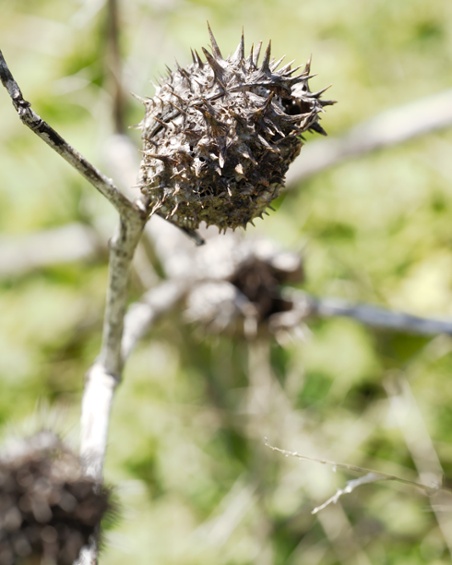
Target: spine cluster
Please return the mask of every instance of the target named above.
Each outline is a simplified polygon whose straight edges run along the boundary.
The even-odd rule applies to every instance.
[[[38,563],[49,565],[72,565],[97,529],[104,515],[112,509],[109,490],[83,475],[80,459],[51,432],[43,431],[25,440],[15,442],[13,448],[0,458],[0,565],[12,565]]]
[[[271,59],[271,47],[269,43],[260,63],[261,44],[246,56],[243,35],[234,55],[224,58],[211,31],[211,52],[203,48],[205,62],[197,52],[192,52],[194,62],[186,68],[178,67],[160,84],[154,97],[144,100],[145,117],[142,123],[143,151],[140,180],[141,189],[148,198],[150,212],[156,212],[182,228],[195,229],[203,221],[208,225],[215,225],[222,229],[244,227],[256,217],[261,216],[280,191],[289,165],[299,153],[303,144],[302,134],[307,131],[324,132],[319,123],[319,114],[324,106],[333,102],[320,99],[323,91],[313,93],[309,90],[310,62],[298,73],[299,67],[293,68],[290,63],[280,67],[282,60]]]

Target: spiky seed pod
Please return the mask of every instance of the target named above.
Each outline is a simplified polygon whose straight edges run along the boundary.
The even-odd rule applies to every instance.
[[[294,253],[281,251],[267,241],[240,240],[228,234],[223,239],[231,239],[231,245],[222,247],[212,246],[217,252],[215,257],[211,257],[208,273],[210,280],[196,285],[188,295],[186,315],[188,320],[206,327],[210,333],[221,333],[237,337],[245,337],[249,339],[270,334],[278,338],[287,333],[299,333],[303,313],[297,311],[296,304],[282,293],[284,285],[302,282],[304,277],[301,257]]]
[[[161,83],[152,99],[144,99],[145,117],[141,124],[143,143],[143,156],[140,173],[140,188],[148,198],[150,212],[155,212],[182,228],[196,229],[203,220],[207,225],[216,225],[222,230],[244,226],[262,214],[279,192],[290,164],[300,152],[303,132],[310,130],[325,134],[318,122],[322,107],[333,102],[320,99],[323,91],[314,93],[309,91],[310,62],[299,75],[290,63],[278,69],[282,61],[271,60],[270,43],[259,63],[260,46],[245,57],[243,34],[235,54],[224,59],[210,28],[211,52],[203,49],[206,60],[202,60],[197,52],[193,52],[193,64],[185,68],[178,67]]]
[[[72,565],[77,558],[82,547],[87,544],[106,512],[112,510],[110,491],[83,475],[80,459],[52,432],[44,431],[24,440],[17,441],[0,458],[0,565],[19,565],[33,563],[51,565]]]

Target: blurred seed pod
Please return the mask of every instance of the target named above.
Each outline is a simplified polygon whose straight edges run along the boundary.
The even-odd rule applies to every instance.
[[[286,172],[303,145],[302,134],[307,131],[325,133],[319,124],[319,114],[331,101],[321,99],[322,90],[314,93],[309,90],[310,61],[299,75],[290,63],[280,68],[282,60],[271,60],[270,43],[259,63],[261,44],[246,57],[243,36],[234,54],[224,58],[210,29],[211,52],[204,49],[205,62],[197,52],[193,52],[193,63],[185,68],[179,66],[159,85],[154,98],[144,99],[145,117],[141,124],[143,143],[143,155],[140,173],[140,188],[147,197],[150,212],[155,212],[182,228],[189,230],[196,229],[203,220],[208,225],[216,225],[222,230],[244,226],[256,217],[260,217],[283,186]]]
[[[281,251],[268,241],[241,239],[232,234],[217,238],[219,244],[227,241],[227,245],[216,246],[212,241],[205,249],[209,265],[206,271],[206,280],[195,285],[188,295],[186,301],[186,317],[189,322],[200,324],[211,333],[221,333],[251,339],[265,335],[272,335],[279,339],[288,333],[297,335],[302,333],[304,313],[284,292],[285,285],[303,282],[304,276],[301,257],[296,253]],[[208,253],[209,247],[212,253]]]
[[[72,565],[77,558],[83,546],[87,545],[90,537],[96,530],[105,514],[112,511],[111,494],[109,489],[84,476],[79,458],[51,431],[42,431],[26,439],[13,442],[0,457],[0,565]]]

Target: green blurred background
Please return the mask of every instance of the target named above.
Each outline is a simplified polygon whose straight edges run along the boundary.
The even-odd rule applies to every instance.
[[[353,476],[320,465],[282,457],[263,446],[263,438],[287,449],[416,479],[416,456],[426,469],[437,468],[436,455],[447,478],[452,476],[452,341],[444,336],[426,338],[367,329],[353,320],[312,321],[304,341],[282,346],[272,343],[247,346],[243,341],[204,335],[201,339],[177,312],[161,321],[131,357],[114,405],[105,479],[117,485],[122,507],[122,520],[108,534],[102,563],[223,565],[450,564],[452,531],[450,498],[442,493],[431,501],[413,488],[393,483],[368,484],[315,516],[309,512]],[[332,137],[384,110],[451,88],[452,55],[452,3],[448,0],[230,0],[129,0],[121,6],[121,44],[126,92],[152,96],[152,83],[177,61],[183,65],[190,61],[190,49],[208,45],[207,19],[224,53],[233,51],[244,27],[247,45],[271,38],[275,57],[285,54],[302,65],[313,54],[313,90],[332,84],[328,95],[339,102],[324,115],[322,125]],[[334,296],[431,317],[452,316],[452,131],[444,130],[344,163],[311,179],[279,200],[278,210],[249,233],[267,236],[286,248],[304,251],[306,273],[305,290],[321,297]],[[107,268],[106,254],[102,249],[87,259],[2,276],[0,283],[0,426],[5,434],[52,422],[76,443],[83,377],[99,348]],[[106,54],[106,7],[104,1],[1,0],[0,46],[25,95],[36,111],[95,164],[103,167],[105,145],[111,133],[111,81]],[[109,205],[53,152],[21,125],[4,90],[0,92],[0,246],[9,245],[30,234],[76,222],[94,227],[102,244],[111,236],[117,218]],[[126,122],[132,126],[141,120],[141,105],[128,95]],[[142,289],[136,280],[131,293],[138,297]],[[130,135],[139,144],[139,133],[131,128]]]

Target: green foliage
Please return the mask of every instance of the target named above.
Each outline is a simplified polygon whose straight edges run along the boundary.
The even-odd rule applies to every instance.
[[[429,437],[447,476],[452,473],[451,341],[443,336],[424,338],[370,330],[346,319],[312,322],[303,343],[270,346],[268,352],[230,339],[199,335],[177,314],[157,326],[130,359],[114,407],[106,470],[107,480],[118,484],[124,520],[110,532],[102,563],[223,565],[399,563],[443,565],[450,562],[450,519],[440,526],[428,499],[413,488],[389,482],[363,486],[314,517],[309,513],[353,476],[314,464],[280,456],[262,445],[266,435],[273,444],[308,455],[371,468],[416,480],[416,463],[410,437]],[[122,5],[126,90],[145,96],[154,93],[151,84],[176,59],[182,64],[189,62],[189,48],[207,44],[205,20],[209,20],[225,53],[235,49],[243,24],[248,45],[271,38],[275,57],[283,54],[301,64],[313,53],[314,89],[332,82],[331,97],[340,102],[325,114],[322,125],[333,136],[383,110],[450,88],[452,57],[451,0],[372,0],[331,0],[220,2],[204,0],[149,2],[135,0]],[[277,212],[258,224],[254,232],[296,249],[304,248],[307,278],[304,289],[319,296],[334,296],[431,317],[452,316],[452,266],[450,218],[452,214],[451,131],[444,131],[351,161],[319,175],[280,199]],[[0,424],[6,431],[20,424],[43,400],[64,414],[62,426],[69,432],[76,428],[84,374],[98,351],[106,276],[105,262],[79,262],[0,282]],[[106,67],[104,9],[94,13],[89,2],[9,1],[3,2],[0,23],[1,48],[26,97],[42,116],[94,163],[102,163],[104,144],[111,130],[109,81]],[[0,91],[0,235],[23,234],[79,220],[93,222],[107,240],[116,220],[108,205],[19,122],[4,91]],[[400,424],[401,411],[394,408],[394,381],[408,385],[423,423]],[[127,121],[132,125],[141,119],[141,107],[130,100]],[[444,516],[451,512],[449,498],[431,500]],[[136,281],[132,293],[138,297],[141,289]]]

